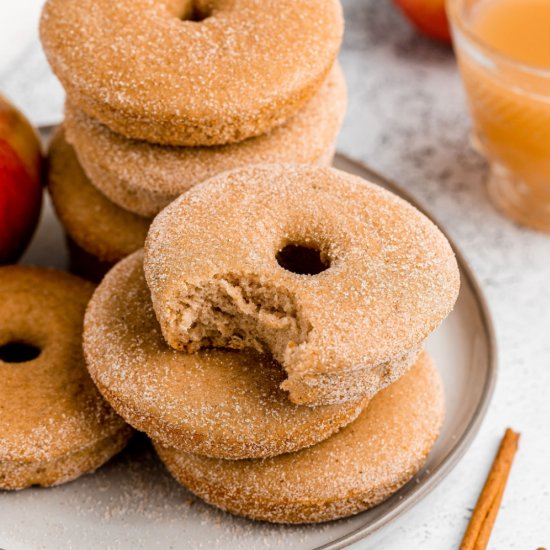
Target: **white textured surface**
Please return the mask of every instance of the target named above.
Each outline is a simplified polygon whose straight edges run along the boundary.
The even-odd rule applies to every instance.
[[[0,0],[0,92],[6,95],[38,125],[46,125],[55,122],[61,117],[63,102],[63,90],[49,69],[38,39],[38,21],[43,0]]]
[[[550,400],[546,397],[550,386],[550,237],[518,228],[497,214],[488,202],[484,185],[485,165],[468,145],[469,122],[459,79],[451,51],[417,37],[386,0],[344,0],[347,25],[345,43],[341,58],[350,89],[350,107],[340,142],[340,150],[364,161],[403,184],[445,225],[473,266],[490,303],[496,326],[500,357],[499,381],[490,411],[473,446],[453,473],[421,504],[377,538],[376,546],[391,550],[407,548],[441,549],[456,548],[506,425],[511,425],[522,432],[520,448],[491,541],[490,549],[531,548],[550,544],[550,475],[548,465],[550,453]],[[37,47],[32,45],[33,30],[26,32],[18,19],[17,33],[12,32],[7,0],[0,1],[0,90],[7,92],[39,122],[50,122],[59,112],[62,97],[42,64]],[[38,0],[20,0],[19,12],[33,19]],[[9,45],[16,39],[29,54],[19,54]],[[373,539],[356,546],[365,549],[375,547]],[[9,67],[1,64],[9,58]],[[8,30],[14,38],[6,39]]]
[[[347,0],[345,4],[347,26],[345,46],[341,57],[351,94],[348,116],[340,141],[340,149],[368,163],[410,190],[444,225],[470,261],[488,299],[495,320],[500,358],[499,380],[489,413],[474,444],[463,460],[444,483],[384,536],[382,546],[389,550],[406,548],[445,549],[457,546],[486,475],[504,429],[509,425],[522,432],[520,447],[490,545],[490,549],[533,548],[550,544],[550,475],[548,467],[550,452],[550,401],[547,396],[550,383],[550,236],[519,229],[499,215],[488,202],[484,184],[485,166],[482,160],[469,146],[468,135],[470,125],[459,78],[451,51],[415,36],[388,1]],[[367,542],[359,548],[371,548]]]

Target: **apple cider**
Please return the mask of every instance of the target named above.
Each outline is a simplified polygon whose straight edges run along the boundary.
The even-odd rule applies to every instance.
[[[455,47],[474,123],[476,140],[490,163],[489,191],[494,202],[508,215],[522,224],[550,232],[550,0],[450,0],[449,5]]]

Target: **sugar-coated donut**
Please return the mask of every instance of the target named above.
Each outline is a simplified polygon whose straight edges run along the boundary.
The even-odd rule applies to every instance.
[[[63,128],[59,128],[54,135],[50,144],[48,154],[48,189],[56,212],[69,238],[69,249],[72,264],[76,273],[96,281],[116,262],[143,246],[151,219],[137,215],[121,208],[110,201],[92,185],[84,173],[72,148],[66,141]]]
[[[0,268],[0,458],[0,489],[20,489],[33,485],[51,486],[71,480],[100,466],[124,447],[131,436],[132,430],[107,404],[96,389],[86,369],[82,352],[82,325],[85,308],[94,288],[92,284],[65,273],[43,268],[11,266]]]
[[[173,476],[184,486],[207,502],[232,513],[254,519],[282,523],[307,523],[328,521],[355,514],[375,506],[389,497],[414,476],[422,466],[439,433],[444,414],[444,400],[440,377],[431,359],[424,352],[411,369],[399,380],[375,396],[366,409],[354,422],[324,442],[300,451],[263,460],[230,461],[213,459],[178,451],[156,443],[157,452]]]
[[[297,450],[323,440],[356,418],[364,407],[363,402],[313,408],[291,404],[287,395],[279,386],[284,377],[282,368],[266,355],[260,355],[253,351],[206,350],[193,355],[174,351],[164,343],[151,303],[150,294],[143,275],[141,252],[136,252],[113,268],[98,287],[89,305],[85,320],[84,347],[89,371],[99,389],[116,410],[133,426],[165,444],[187,451],[214,457],[235,459],[265,457]]]
[[[213,147],[167,147],[129,139],[112,131],[77,108],[66,105],[64,123],[67,139],[74,147],[82,167],[94,185],[111,200],[120,206],[143,216],[153,216],[178,196],[196,184],[221,172],[248,164],[284,162],[330,166],[337,136],[346,109],[346,90],[344,78],[340,68],[336,65],[321,88],[299,113],[287,122],[267,134],[235,144]]]
[[[50,64],[66,90],[71,101],[115,131],[132,138],[173,145],[214,145],[234,142],[262,134],[279,125],[298,112],[319,88],[336,59],[343,32],[342,10],[338,0],[116,0],[47,0],[43,11],[40,28],[42,43]]]
[[[153,305],[166,341],[174,348],[192,352],[206,346],[267,349],[284,367],[288,376],[282,385],[294,403],[315,405],[341,402],[374,394],[402,374],[414,361],[425,339],[450,312],[458,294],[459,275],[455,257],[445,237],[431,221],[402,199],[371,183],[335,169],[285,165],[247,167],[219,175],[191,189],[155,217],[146,240],[144,270],[151,291]]]

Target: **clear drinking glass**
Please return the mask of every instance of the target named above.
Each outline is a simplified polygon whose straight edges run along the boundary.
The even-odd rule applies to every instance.
[[[474,144],[488,160],[490,167],[488,186],[491,199],[501,211],[519,223],[537,229],[550,232],[550,70],[535,67],[514,60],[486,44],[474,33],[471,23],[472,12],[482,0],[447,0],[447,10],[452,30],[454,45],[474,124]]]

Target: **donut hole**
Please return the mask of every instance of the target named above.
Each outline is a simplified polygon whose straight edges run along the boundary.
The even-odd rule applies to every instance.
[[[212,10],[205,6],[199,6],[196,2],[192,2],[190,6],[186,11],[180,18],[184,21],[194,22],[198,23],[203,21],[208,18],[212,15]]]
[[[7,363],[22,363],[34,360],[40,356],[41,352],[40,348],[32,344],[22,341],[12,341],[0,346],[0,361]]]
[[[276,259],[279,266],[286,270],[299,275],[316,275],[326,270],[330,267],[330,260],[322,251],[315,247],[291,243],[283,247],[276,255]]]

